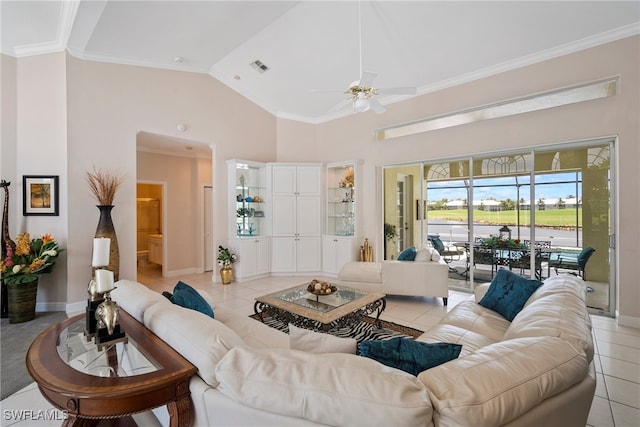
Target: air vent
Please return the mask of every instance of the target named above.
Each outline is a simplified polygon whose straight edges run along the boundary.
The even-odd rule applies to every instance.
[[[263,73],[270,69],[263,63],[259,60],[253,61],[255,62],[250,63],[250,66],[259,72],[262,73]]]

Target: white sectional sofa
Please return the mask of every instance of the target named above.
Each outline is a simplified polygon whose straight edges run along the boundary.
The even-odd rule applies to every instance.
[[[507,426],[584,427],[595,390],[595,378],[590,317],[585,307],[585,283],[571,275],[550,277],[529,299],[511,323],[497,313],[478,304],[486,285],[479,289],[477,295],[457,304],[438,324],[417,339],[426,342],[445,342],[462,344],[461,356],[414,376],[358,355],[336,353],[314,354],[291,349],[288,336],[246,316],[217,307],[210,297],[206,297],[214,307],[215,319],[172,304],[164,297],[135,282],[120,281],[112,296],[123,308],[198,367],[198,374],[191,379],[190,389],[194,407],[194,426],[310,426],[314,425],[355,426]]]
[[[448,266],[435,249],[428,247],[424,247],[417,250],[416,259],[412,261],[387,260],[380,262],[347,262],[338,273],[338,280],[340,285],[393,295],[421,296],[442,298],[444,305],[447,305],[448,291]]]

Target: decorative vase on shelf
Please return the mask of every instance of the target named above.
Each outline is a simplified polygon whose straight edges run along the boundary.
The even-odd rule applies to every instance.
[[[106,268],[114,272],[114,281],[118,281],[119,275],[119,251],[117,237],[112,219],[111,212],[114,206],[112,205],[96,205],[100,212],[100,216],[95,235],[96,238],[102,237],[110,239],[110,245],[109,264]]]
[[[29,321],[35,319],[35,311],[38,283],[37,277],[35,280],[26,283],[12,284],[7,284],[8,298],[8,313],[9,323],[20,323]]]
[[[232,280],[233,274],[233,269],[231,265],[227,264],[228,265],[223,265],[220,270],[220,273],[222,284],[230,284]]]

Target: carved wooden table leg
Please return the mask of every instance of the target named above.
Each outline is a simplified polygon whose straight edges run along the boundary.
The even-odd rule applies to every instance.
[[[189,427],[191,422],[191,415],[193,409],[190,394],[178,400],[168,403],[167,407],[170,418],[170,427]]]

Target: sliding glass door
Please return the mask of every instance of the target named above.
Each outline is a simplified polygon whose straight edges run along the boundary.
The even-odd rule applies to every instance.
[[[613,282],[613,228],[611,211],[613,204],[612,162],[613,140],[603,140],[519,152],[499,153],[443,161],[387,166],[384,173],[385,201],[385,231],[395,226],[395,234],[386,233],[385,259],[394,259],[405,247],[429,244],[438,239],[439,247],[449,265],[451,287],[472,290],[477,283],[491,280],[498,268],[509,268],[523,275],[542,279],[559,274],[575,274],[587,282],[589,307],[600,313],[612,314]]]

